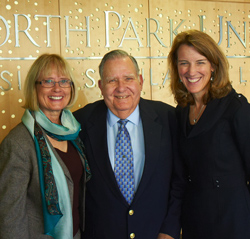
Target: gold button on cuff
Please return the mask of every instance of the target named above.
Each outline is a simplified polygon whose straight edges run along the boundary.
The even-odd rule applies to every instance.
[[[131,217],[134,213],[134,211],[133,210],[129,210],[129,214]]]
[[[130,236],[130,238],[133,238],[131,239],[135,238],[135,234],[133,233],[131,233]]]

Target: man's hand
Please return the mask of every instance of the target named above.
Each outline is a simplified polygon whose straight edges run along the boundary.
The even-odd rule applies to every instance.
[[[159,234],[157,238],[158,239],[174,239],[174,238],[166,234],[160,233]]]

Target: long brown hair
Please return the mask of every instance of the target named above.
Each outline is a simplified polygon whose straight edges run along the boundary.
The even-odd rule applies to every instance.
[[[202,55],[206,57],[211,64],[214,70],[213,76],[213,81],[210,82],[210,86],[208,92],[204,95],[203,99],[203,103],[206,104],[211,100],[217,98],[221,98],[227,95],[231,91],[232,87],[229,78],[229,66],[228,61],[226,57],[215,41],[207,34],[203,32],[196,30],[189,30],[184,32],[180,33],[175,37],[172,47],[168,56],[168,63],[170,70],[170,75],[171,79],[170,84],[171,90],[174,95],[176,101],[179,105],[184,106],[188,104],[194,104],[194,100],[192,95],[187,90],[183,84],[179,81],[178,66],[177,64],[178,60],[178,50],[180,46],[184,44],[194,47],[197,52]]]

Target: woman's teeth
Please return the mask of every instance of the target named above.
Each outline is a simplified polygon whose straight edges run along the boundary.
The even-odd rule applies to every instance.
[[[192,83],[194,83],[200,80],[200,78],[198,78],[192,79],[188,78],[188,81]]]
[[[49,98],[54,100],[58,100],[62,99],[62,96],[49,96]]]

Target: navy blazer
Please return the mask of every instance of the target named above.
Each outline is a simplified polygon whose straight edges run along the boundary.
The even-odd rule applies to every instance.
[[[142,177],[133,201],[129,206],[121,193],[117,184],[109,159],[107,143],[107,129],[106,124],[107,108],[103,100],[90,104],[75,112],[74,115],[81,124],[82,128],[80,136],[83,141],[86,148],[86,153],[92,174],[92,178],[87,184],[86,207],[86,222],[84,239],[126,239],[134,236],[140,239],[156,239],[160,232],[169,234],[175,238],[179,238],[180,230],[180,223],[179,219],[181,204],[182,189],[181,172],[181,166],[178,162],[176,145],[177,129],[177,124],[173,107],[161,102],[157,102],[140,99],[139,108],[144,132],[145,148],[145,164]]]
[[[220,99],[215,99],[209,102],[204,112],[198,122],[188,134],[187,129],[187,122],[189,119],[189,106],[182,108],[177,106],[177,117],[179,121],[182,133],[180,139],[180,151],[184,160],[185,164],[186,173],[188,177],[188,188],[183,201],[182,224],[183,239],[233,239],[250,238],[250,196],[249,191],[250,169],[250,106],[245,97],[232,90],[228,95]]]

